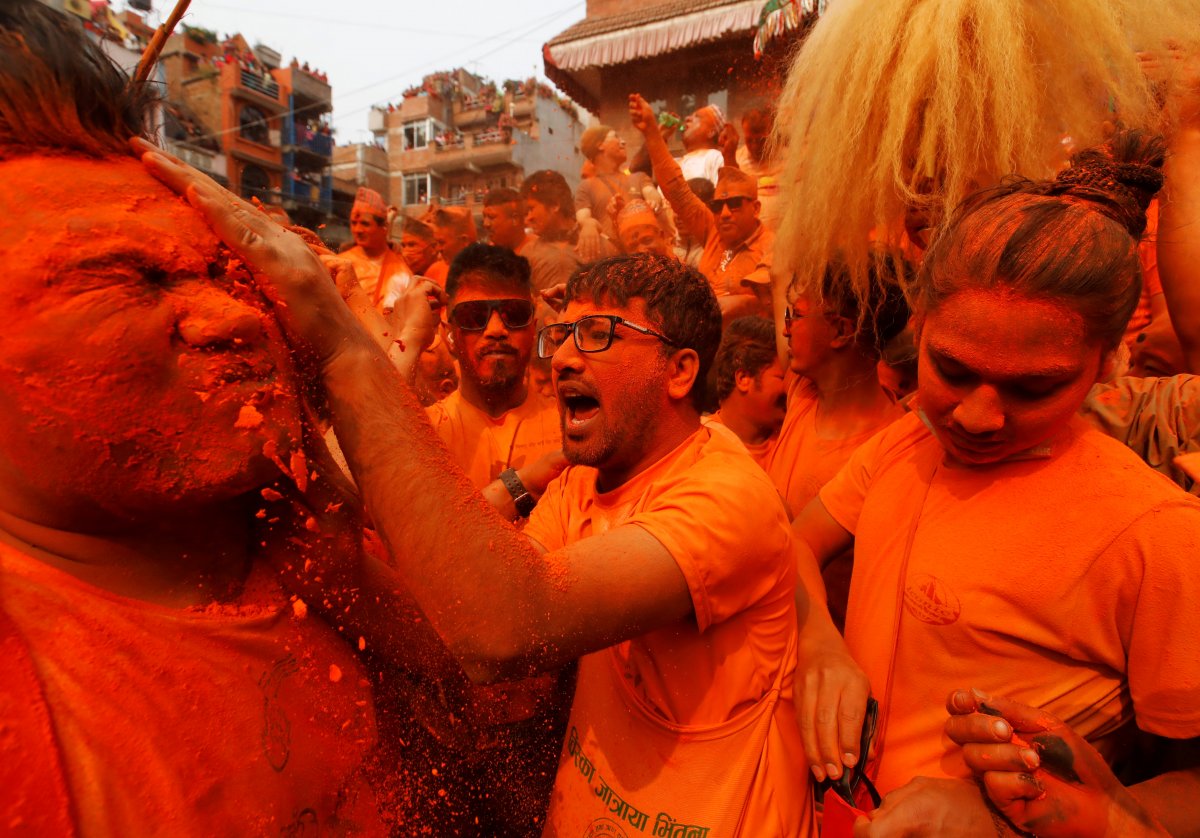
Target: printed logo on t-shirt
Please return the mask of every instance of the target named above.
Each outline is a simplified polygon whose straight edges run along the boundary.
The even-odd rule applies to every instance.
[[[615,822],[608,818],[599,818],[592,822],[584,832],[582,838],[628,838],[627,833]]]
[[[929,574],[916,575],[906,589],[904,598],[905,606],[909,613],[920,621],[933,625],[948,625],[956,622],[961,613],[961,604],[957,595],[941,580]]]

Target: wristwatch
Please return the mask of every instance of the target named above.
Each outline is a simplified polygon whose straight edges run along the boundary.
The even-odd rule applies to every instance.
[[[513,498],[517,513],[521,517],[528,517],[536,505],[536,499],[529,493],[514,468],[507,468],[499,474],[499,478]]]

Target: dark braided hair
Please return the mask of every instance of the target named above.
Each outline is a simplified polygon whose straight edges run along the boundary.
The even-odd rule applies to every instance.
[[[1028,297],[1063,301],[1083,316],[1090,336],[1110,351],[1118,344],[1141,294],[1141,276],[1137,247],[1146,226],[1146,209],[1161,186],[1165,147],[1162,138],[1134,131],[1118,131],[1106,145],[1080,152],[1072,160],[1072,166],[1050,182],[1012,178],[997,187],[973,195],[963,203],[930,246],[918,277],[917,312],[930,312],[949,296],[968,288],[1006,288]]]

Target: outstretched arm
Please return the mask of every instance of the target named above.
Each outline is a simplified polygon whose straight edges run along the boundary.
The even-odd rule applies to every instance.
[[[645,139],[645,147],[651,162],[654,178],[663,192],[676,217],[677,225],[682,232],[701,242],[705,241],[713,224],[712,215],[708,207],[691,191],[678,164],[671,155],[656,122],[652,109],[643,97],[635,93],[629,96],[630,119],[634,127],[642,133]]]
[[[323,266],[301,241],[198,172],[140,142],[135,144],[150,172],[190,201],[252,270],[294,349],[319,371],[333,413],[335,430],[372,518],[403,583],[391,586],[384,567],[327,570],[362,588],[361,632],[384,654],[404,655],[404,649],[387,649],[388,634],[377,618],[388,611],[378,605],[405,587],[471,678],[486,681],[553,668],[582,655],[691,615],[692,599],[683,573],[664,545],[643,528],[629,524],[546,555],[485,503],[452,461],[418,402],[375,341],[362,330],[332,284]]]

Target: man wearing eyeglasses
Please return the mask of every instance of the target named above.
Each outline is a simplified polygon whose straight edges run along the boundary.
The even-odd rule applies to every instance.
[[[652,255],[617,257],[594,264],[567,283],[562,321],[544,328],[538,339],[540,355],[550,354],[569,468],[547,488],[524,531],[517,531],[488,505],[464,497],[464,478],[421,418],[422,409],[381,348],[358,324],[320,263],[305,245],[195,171],[153,158],[160,177],[178,192],[186,192],[261,282],[293,347],[315,360],[339,440],[391,562],[346,561],[336,549],[315,557],[294,582],[299,587],[336,584],[362,593],[362,605],[339,615],[339,626],[385,660],[410,661],[409,641],[394,629],[411,596],[468,675],[478,683],[517,679],[579,661],[579,675],[544,836],[668,834],[810,837],[816,834],[810,784],[793,700],[798,608],[806,626],[827,627],[826,657],[846,656],[822,606],[806,599],[811,568],[799,566],[788,515],[773,486],[735,438],[700,425],[696,387],[711,365],[720,337],[720,308],[704,277],[675,261]]]
[[[728,165],[720,169],[713,198],[707,206],[691,191],[679,165],[671,155],[658,129],[653,110],[643,97],[635,93],[628,98],[631,122],[643,135],[655,178],[675,214],[680,232],[705,243],[698,268],[709,281],[718,299],[726,323],[739,316],[770,313],[770,260],[773,237],[760,221],[756,178]]]

